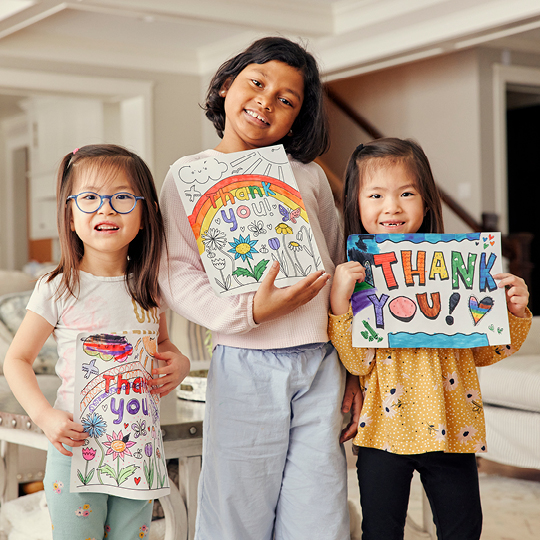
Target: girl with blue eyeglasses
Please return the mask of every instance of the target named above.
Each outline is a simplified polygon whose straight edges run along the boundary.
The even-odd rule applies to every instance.
[[[6,355],[4,373],[13,393],[36,425],[40,427],[50,441],[44,484],[55,540],[93,538],[119,540],[142,538],[148,535],[152,512],[152,491],[137,491],[137,499],[97,492],[70,492],[71,448],[83,446],[104,426],[98,422],[86,426],[74,420],[74,382],[77,365],[75,346],[78,334],[84,332],[117,334],[133,332],[156,337],[159,350],[155,355],[165,366],[153,370],[154,378],[146,381],[153,393],[164,396],[176,387],[189,372],[190,362],[169,340],[158,280],[159,267],[156,263],[164,246],[163,224],[152,175],[141,158],[121,147],[113,145],[89,145],[76,150],[64,157],[59,170],[57,184],[57,215],[61,254],[60,263],[54,271],[39,280],[29,302],[26,315]],[[57,342],[58,358],[55,371],[62,380],[53,408],[39,388],[32,364],[51,332]],[[117,461],[133,444],[124,438],[110,442]]]

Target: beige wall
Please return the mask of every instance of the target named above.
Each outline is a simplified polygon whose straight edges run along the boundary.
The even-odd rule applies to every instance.
[[[482,168],[481,163],[479,72],[477,51],[464,51],[459,53],[443,56],[331,83],[332,88],[385,135],[414,139],[420,143],[429,159],[437,182],[444,189],[452,194],[476,219],[480,219],[483,209],[481,187]],[[347,137],[341,128],[348,122],[332,108],[331,113],[332,149],[328,157],[336,173],[342,174],[347,157],[358,143],[370,139],[357,130]],[[468,228],[445,212],[446,232],[465,232]]]

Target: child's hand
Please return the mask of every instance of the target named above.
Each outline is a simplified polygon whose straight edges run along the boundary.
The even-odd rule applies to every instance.
[[[297,283],[289,287],[279,288],[273,284],[279,272],[280,267],[278,262],[274,261],[271,267],[256,293],[253,302],[253,318],[255,322],[259,324],[276,318],[289,313],[313,299],[321,290],[327,282],[330,276],[322,271],[315,272],[310,274]]]
[[[342,430],[339,441],[341,444],[357,435],[360,415],[363,404],[363,397],[359,382],[358,376],[347,373],[346,385],[342,405],[342,412],[345,413],[351,412],[351,418],[349,424]]]
[[[155,357],[159,360],[165,361],[167,365],[163,367],[151,370],[154,378],[149,380],[148,385],[156,387],[151,390],[151,394],[158,394],[162,397],[166,396],[180,384],[189,373],[190,369],[190,360],[180,352],[165,351],[161,353],[156,352]]]
[[[365,268],[361,263],[354,261],[349,262],[338,265],[335,271],[330,297],[331,310],[334,315],[341,315],[348,312],[350,299],[357,282],[363,282],[365,278]]]
[[[65,411],[52,408],[46,411],[39,420],[39,426],[43,431],[49,440],[58,451],[67,456],[71,456],[74,454],[64,448],[63,444],[72,447],[78,447],[83,445],[85,440],[89,435],[84,430],[82,425],[73,421],[73,415]]]
[[[528,287],[523,279],[509,273],[502,273],[493,275],[494,279],[499,280],[498,285],[499,288],[506,287],[506,297],[508,310],[516,316],[522,318],[525,316],[529,298]]]

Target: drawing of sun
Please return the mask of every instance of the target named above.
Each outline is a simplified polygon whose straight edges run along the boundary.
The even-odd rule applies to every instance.
[[[239,158],[231,163],[231,169],[234,174],[257,174],[274,178],[284,181],[285,177],[283,171],[283,167],[287,162],[282,160],[286,159],[286,154],[278,152],[281,146],[275,146],[259,149]]]

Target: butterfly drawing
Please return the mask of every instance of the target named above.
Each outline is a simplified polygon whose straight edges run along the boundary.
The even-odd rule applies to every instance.
[[[258,236],[260,234],[266,234],[266,230],[264,229],[264,225],[262,220],[257,220],[259,221],[254,221],[249,225],[247,226],[254,236]]]
[[[145,433],[146,429],[146,424],[145,420],[139,420],[131,425],[134,431],[134,435],[136,439],[137,438]]]
[[[301,215],[301,208],[299,207],[294,210],[290,211],[286,208],[283,205],[279,204],[279,210],[283,218],[284,222],[288,220],[295,224],[297,223],[296,219]]]

